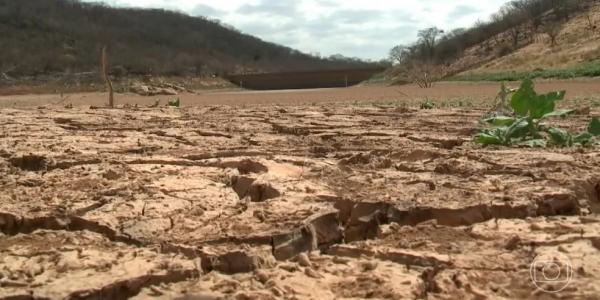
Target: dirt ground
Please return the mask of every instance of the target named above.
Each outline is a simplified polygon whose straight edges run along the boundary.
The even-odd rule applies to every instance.
[[[378,102],[410,101],[417,102],[426,99],[445,101],[451,101],[476,102],[493,99],[499,90],[499,83],[475,83],[443,82],[430,89],[421,89],[414,85],[394,86],[373,85],[344,88],[302,90],[270,91],[219,90],[209,91],[201,91],[196,94],[184,94],[176,96],[162,96],[146,97],[133,94],[116,94],[116,100],[118,104],[143,105],[153,104],[156,100],[160,100],[162,105],[166,104],[170,99],[180,98],[183,106],[214,105],[243,105],[264,104],[293,105],[323,103],[335,103],[339,102],[348,103],[359,102],[363,103]],[[62,96],[54,94],[38,95],[22,95],[0,96],[0,107],[12,107],[35,106],[59,104],[85,105],[101,106],[107,104],[107,95],[103,93],[81,93],[77,94],[66,94]],[[600,101],[600,79],[582,79],[565,81],[540,81],[536,87],[541,91],[566,90],[571,99],[594,99]],[[511,84],[517,88],[517,83]]]
[[[596,148],[546,149],[484,148],[470,142],[480,119],[497,90],[497,85],[460,85],[441,84],[428,95],[437,99],[469,99],[468,105],[419,111],[416,101],[425,91],[409,88],[358,87],[353,89],[262,93],[225,93],[182,96],[184,108],[145,107],[152,99],[121,95],[117,101],[141,105],[108,109],[89,107],[103,104],[103,95],[74,95],[67,100],[75,107],[51,104],[61,96],[1,97],[0,119],[0,299],[488,299],[598,299],[600,288],[600,154]],[[590,107],[589,112],[556,121],[566,128],[582,130],[591,117],[600,114],[589,98],[600,95],[598,81],[556,83],[552,89],[567,88],[570,97],[583,99],[567,103]]]

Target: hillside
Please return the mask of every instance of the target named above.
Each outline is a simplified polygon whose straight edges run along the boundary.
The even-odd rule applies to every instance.
[[[231,72],[254,72],[332,69],[368,66],[363,61],[346,58],[320,58],[311,56],[290,48],[263,41],[215,21],[170,11],[153,9],[115,8],[97,4],[82,3],[76,0],[2,0],[0,4],[0,33],[2,40],[0,51],[0,76],[14,77],[66,72],[71,73],[93,71],[97,69],[101,45],[108,45],[113,74],[194,75]]]
[[[388,73],[396,83],[413,82],[425,87],[430,86],[430,82],[441,79],[470,80],[517,80],[528,76],[550,78],[564,78],[600,76],[600,0],[514,0],[506,3],[487,21],[480,21],[468,28],[455,28],[450,30],[434,27],[419,30],[417,42],[406,45],[398,45],[390,50],[390,59],[395,67]]]
[[[510,31],[502,33],[499,39],[492,38],[466,50],[461,58],[452,64],[449,68],[457,70],[467,70],[459,74],[458,78],[485,79],[510,79],[512,74],[519,74],[533,72],[543,77],[567,77],[572,73],[589,71],[591,76],[600,76],[600,23],[600,3],[592,3],[587,11],[583,11],[575,15],[566,22],[559,24],[555,44],[553,45],[550,37],[543,28],[530,39],[523,39],[519,48],[503,53],[506,49],[502,43],[510,38]],[[598,73],[592,72],[597,69]]]

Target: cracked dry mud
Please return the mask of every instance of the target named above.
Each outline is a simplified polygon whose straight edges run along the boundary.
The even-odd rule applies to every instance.
[[[600,289],[600,153],[593,149],[528,149],[482,148],[469,142],[485,109],[453,109],[422,111],[392,107],[330,104],[319,106],[217,106],[175,109],[98,109],[78,108],[2,109],[0,119],[0,299],[330,299],[353,298],[402,299],[541,299],[562,298],[597,299]],[[570,258],[575,275],[568,288],[555,295],[538,290],[530,281],[530,265],[538,255],[559,252]],[[588,115],[557,121],[567,128],[584,128]]]

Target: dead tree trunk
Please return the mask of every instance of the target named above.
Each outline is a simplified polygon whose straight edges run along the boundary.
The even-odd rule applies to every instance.
[[[102,49],[101,60],[101,73],[103,78],[106,83],[109,93],[109,99],[108,106],[112,108],[114,107],[114,95],[113,86],[111,81],[108,75],[108,63],[106,47],[105,45]]]

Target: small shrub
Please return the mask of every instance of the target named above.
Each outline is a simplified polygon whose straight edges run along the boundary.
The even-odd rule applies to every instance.
[[[420,104],[420,109],[432,109],[436,107],[435,103],[428,99],[424,102]]]
[[[172,100],[168,101],[168,106],[172,107],[176,107],[179,108],[180,106],[180,99],[179,98]]]

